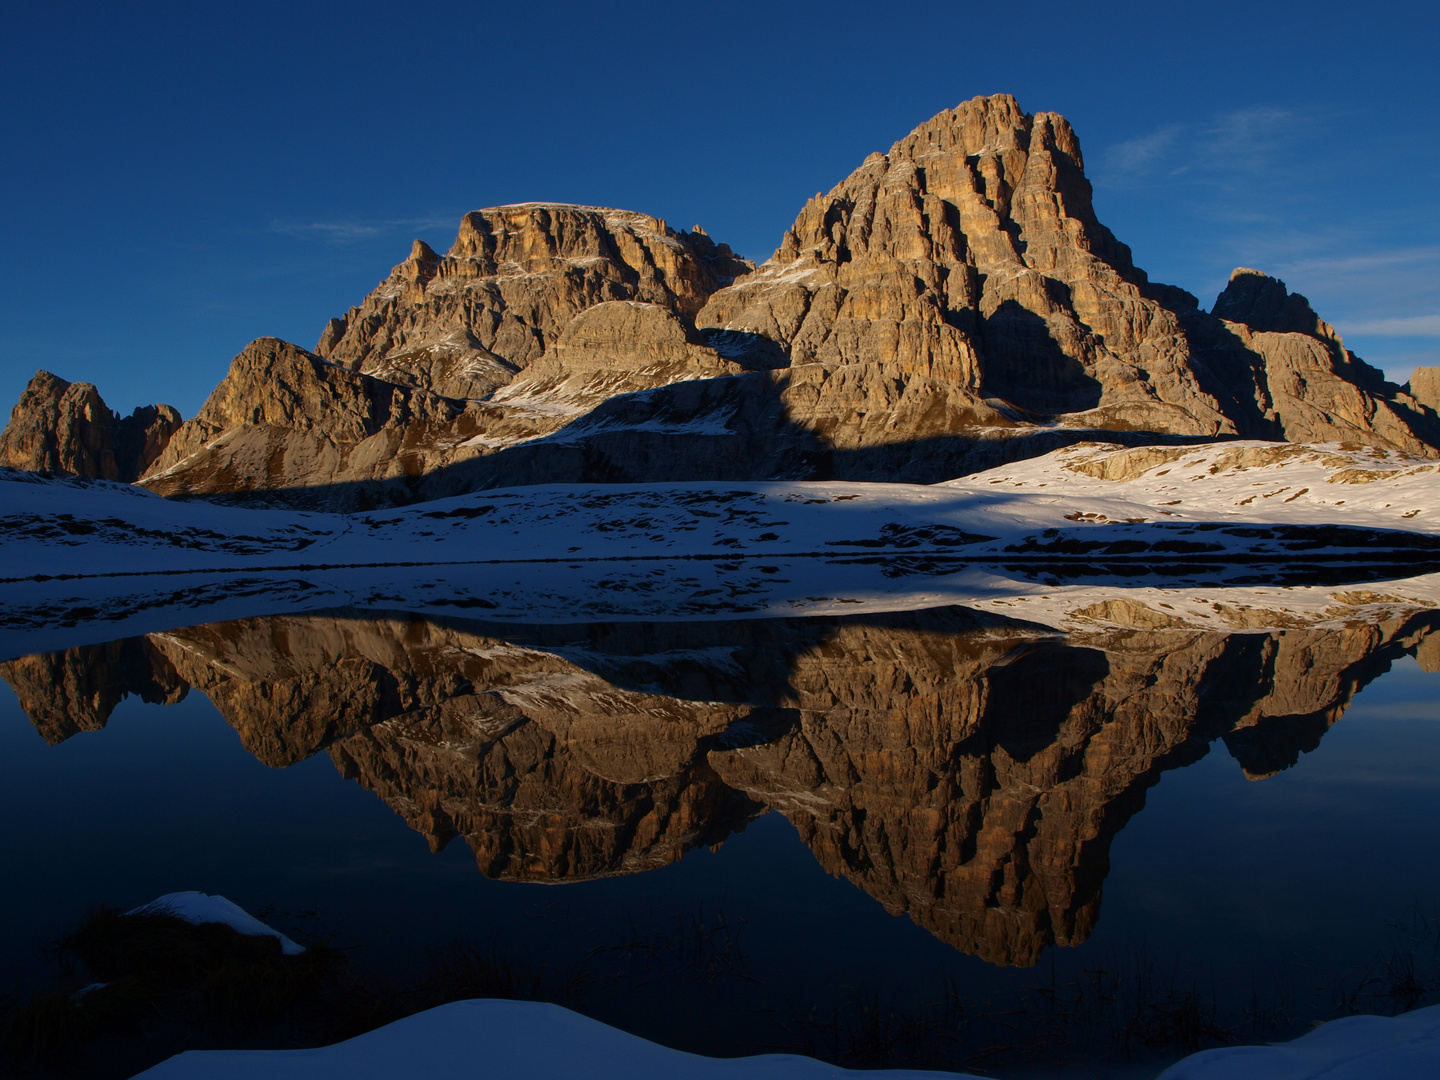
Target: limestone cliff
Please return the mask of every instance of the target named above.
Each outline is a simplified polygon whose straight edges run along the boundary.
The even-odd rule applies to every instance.
[[[606,301],[629,300],[658,304],[690,320],[713,291],[751,269],[751,264],[735,256],[726,245],[713,243],[702,229],[678,233],[661,220],[622,210],[554,204],[530,203],[479,210],[464,216],[451,251],[441,257],[417,239],[411,254],[361,304],[327,325],[315,352],[334,363],[387,380],[459,398],[484,398],[545,352],[572,318],[587,308]]]
[[[301,505],[348,510],[406,500],[406,479],[432,470],[462,441],[475,433],[474,421],[461,402],[371,378],[328,363],[298,347],[273,339],[257,339],[235,358],[227,375],[194,418],[182,425],[140,483],[162,495],[224,495],[260,493]]]
[[[969,433],[976,440],[996,437],[979,426],[1052,417],[1066,426],[1187,436],[1349,440],[1434,456],[1440,433],[1396,388],[1344,350],[1334,332],[1280,282],[1240,270],[1208,317],[1182,289],[1150,283],[1124,246],[1096,219],[1078,138],[1056,113],[1025,114],[1009,95],[973,99],[926,122],[884,154],[872,154],[848,179],[806,205],[773,257],[757,271],[711,297],[696,321],[737,352],[753,351],[788,365],[788,384],[781,396],[792,418],[840,449]]]
[[[128,417],[122,418],[108,408],[93,384],[70,383],[46,371],[39,371],[31,380],[12,411],[9,424],[0,435],[0,466],[26,470],[109,480],[132,481],[141,476],[159,456],[181,423],[179,412],[166,404],[138,408]]]
[[[1434,457],[1440,426],[1433,414],[1345,350],[1337,335],[1281,283],[1250,271],[1238,273],[1210,315],[1182,290],[1152,283],[1095,215],[1078,138],[1062,116],[1024,113],[1011,96],[974,99],[938,115],[805,206],[769,262],[711,294],[694,319],[702,336],[744,375],[713,386],[703,373],[653,382],[646,394],[632,378],[558,379],[553,346],[535,370],[496,393],[482,412],[484,435],[451,460],[445,479],[422,484],[429,495],[520,483],[809,477],[930,482],[1047,451],[1104,430],[1110,439],[1132,444],[1234,437],[1361,443]],[[592,338],[589,368],[617,374],[634,368],[629,345]],[[682,323],[691,310],[669,301]]]

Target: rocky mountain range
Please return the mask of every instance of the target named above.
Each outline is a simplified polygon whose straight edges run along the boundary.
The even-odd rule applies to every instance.
[[[101,727],[124,694],[172,703],[194,688],[206,694],[257,759],[279,768],[325,751],[341,772],[385,800],[436,849],[462,837],[490,877],[558,882],[646,870],[669,863],[694,846],[718,844],[766,809],[785,814],[820,863],[955,947],[998,963],[1033,965],[1048,944],[1079,945],[1096,926],[1112,842],[1164,771],[1197,761],[1218,739],[1252,780],[1293,766],[1342,716],[1356,692],[1407,653],[1440,671],[1435,611],[1329,628],[1241,634],[1210,630],[1096,630],[1063,636],[1001,615],[951,608],[834,618],[515,627],[453,620],[320,614],[239,619],[9,661],[0,670],[41,734],[52,743]]]
[[[684,233],[641,213],[581,206],[525,204],[471,212],[444,256],[417,240],[409,257],[361,303],[327,324],[314,351],[265,337],[246,347],[198,415],[184,424],[164,405],[119,422],[91,387],[37,374],[0,439],[0,466],[140,482],[165,496],[207,496],[349,510],[531,483],[796,478],[935,482],[1089,439],[1136,445],[1236,438],[1361,444],[1432,458],[1440,455],[1440,379],[1428,368],[1399,388],[1353,354],[1302,297],[1261,272],[1240,268],[1208,312],[1185,290],[1152,282],[1095,216],[1078,137],[1060,115],[1025,113],[1011,96],[997,94],[944,111],[807,203],[770,259],[758,268],[696,228]]]

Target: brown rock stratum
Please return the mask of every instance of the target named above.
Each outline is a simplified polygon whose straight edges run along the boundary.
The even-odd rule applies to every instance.
[[[784,477],[934,482],[1093,437],[1135,445],[1233,438],[1354,442],[1435,458],[1440,452],[1439,398],[1422,372],[1403,390],[1353,355],[1304,298],[1257,271],[1240,268],[1208,313],[1184,290],[1151,282],[1095,214],[1078,137],[1059,114],[1026,114],[1012,96],[996,94],[941,112],[803,208],[772,257],[757,269],[697,228],[686,234],[642,213],[578,206],[523,204],[468,213],[446,255],[421,243],[366,300],[326,327],[314,354],[264,338],[239,356],[225,382],[142,481],[163,494],[236,495],[342,508],[434,498],[489,487],[565,481],[739,480]]]

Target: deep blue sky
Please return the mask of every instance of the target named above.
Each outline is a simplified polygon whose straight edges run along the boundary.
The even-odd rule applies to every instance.
[[[1440,5],[1431,3],[788,3],[422,3],[43,3],[10,8],[0,40],[0,232],[6,252],[0,303],[0,408],[7,411],[36,367],[96,383],[113,408],[167,400],[190,417],[248,339],[273,334],[312,348],[326,319],[360,300],[419,237],[444,250],[467,209],[533,199],[611,205],[653,213],[682,228],[696,222],[749,257],[767,258],[805,200],[938,111],[977,94],[1012,91],[1027,111],[1061,111],[1082,137],[1099,213],[1153,277],[1189,288],[1208,306],[1236,264],[1278,273],[1342,331],[1351,347],[1402,381],[1416,363],[1440,364]]]

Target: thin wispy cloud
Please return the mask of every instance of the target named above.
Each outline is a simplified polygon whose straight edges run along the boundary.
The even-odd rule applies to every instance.
[[[1171,123],[1103,148],[1098,160],[1098,173],[1108,183],[1131,184],[1183,178],[1198,183],[1225,186],[1242,178],[1246,183],[1286,162],[1289,145],[1309,132],[1315,119],[1281,107],[1255,106],[1220,114],[1205,121],[1189,124]]]
[[[1429,245],[1342,256],[1304,258],[1289,261],[1286,265],[1297,272],[1331,274],[1354,274],[1382,270],[1400,269],[1408,272],[1428,264],[1434,264],[1440,268],[1440,245]]]
[[[1440,338],[1440,314],[1390,318],[1350,323],[1344,327],[1349,333],[1391,337],[1433,337]]]
[[[362,242],[382,237],[453,228],[459,217],[431,217],[379,220],[350,220],[295,222],[276,221],[271,223],[268,232],[309,238],[332,244],[341,245]]]
[[[1102,168],[1107,171],[1129,174],[1147,174],[1173,155],[1178,141],[1185,129],[1183,125],[1171,124],[1144,135],[1127,140],[1107,148],[1102,155]]]
[[[1273,253],[1266,261],[1267,268],[1329,312],[1327,318],[1349,332],[1390,336],[1429,335],[1435,331],[1422,329],[1440,307],[1440,245],[1420,245],[1401,247],[1378,247],[1374,238],[1351,238],[1348,231],[1326,244],[1324,235],[1315,238],[1315,247],[1328,246],[1330,251],[1312,249],[1298,254]],[[1263,244],[1253,246],[1263,251]]]
[[[1097,191],[1112,190],[1124,200],[1116,216],[1122,232],[1127,214],[1148,225],[1158,210],[1168,219],[1167,234],[1192,237],[1188,253],[1163,252],[1172,262],[1161,272],[1208,298],[1221,290],[1235,266],[1253,266],[1285,280],[1292,291],[1303,293],[1325,320],[1363,342],[1363,352],[1379,360],[1400,356],[1408,339],[1425,350],[1440,331],[1440,247],[1434,227],[1395,210],[1366,186],[1373,181],[1362,162],[1384,152],[1394,157],[1397,147],[1370,143],[1366,118],[1353,112],[1287,108],[1261,102],[1248,107],[1164,124],[1104,147],[1096,157]]]
[[[1263,106],[1257,106],[1222,114],[1201,130],[1196,149],[1213,168],[1254,170],[1270,167],[1284,151],[1285,147],[1304,132],[1308,122],[1290,110]]]

